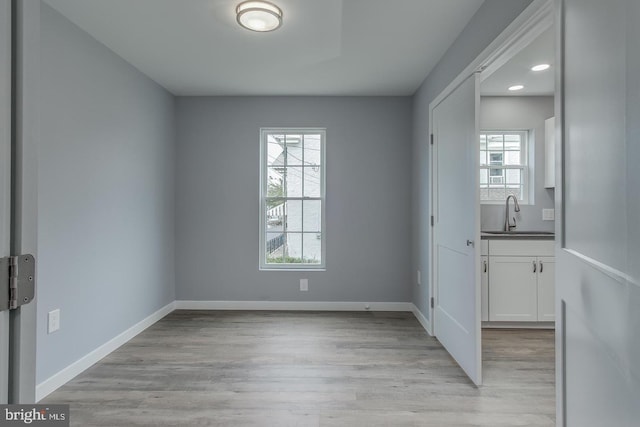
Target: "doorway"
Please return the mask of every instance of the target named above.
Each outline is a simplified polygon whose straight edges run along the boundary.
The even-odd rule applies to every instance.
[[[527,302],[531,317],[511,326],[525,326],[524,322],[538,323],[538,317],[543,318],[547,327],[553,324],[554,309],[553,296],[547,286],[537,287],[542,270],[545,278],[554,278],[554,265],[553,222],[543,222],[540,214],[532,215],[543,205],[546,215],[553,215],[553,190],[544,190],[544,183],[539,186],[540,194],[536,193],[537,181],[544,180],[544,175],[533,169],[537,162],[544,167],[544,123],[535,125],[499,122],[513,112],[510,108],[500,114],[499,102],[514,102],[515,97],[491,91],[491,84],[501,86],[500,76],[511,68],[522,69],[523,65],[515,66],[534,47],[554,41],[554,13],[552,1],[535,3],[508,28],[430,104],[430,128],[432,133],[431,164],[431,180],[432,232],[430,236],[430,294],[433,298],[431,302],[430,322],[434,333],[470,377],[476,385],[482,384],[482,334],[483,318],[490,319],[490,292],[486,292],[487,286],[482,286],[490,269],[486,237],[481,231],[502,232],[506,226],[511,231],[515,231],[520,220],[519,231],[528,231],[533,235],[525,237],[533,240],[546,232],[541,250],[526,259],[526,266],[535,276],[529,279],[529,294],[535,300]],[[456,154],[460,163],[470,158],[468,169],[475,173],[463,184],[465,191],[452,187],[448,182],[455,179],[456,167],[443,166],[442,147],[438,131],[442,121],[438,116],[440,105],[462,88],[471,76],[475,76],[477,99],[469,94],[467,102],[477,104],[475,119],[476,131],[474,142]],[[467,258],[477,260],[472,266],[463,266],[445,261],[438,250],[446,244],[446,223],[441,223],[442,194],[456,194],[476,203],[456,221],[466,231]],[[469,322],[461,321],[462,317],[441,316],[439,307],[454,288],[466,291],[450,301],[447,313],[464,312],[473,318]],[[539,115],[553,117],[553,87],[549,94],[530,89],[530,94],[546,98],[539,103],[547,108],[540,108]],[[526,89],[523,83],[511,83],[505,88],[508,94]],[[512,194],[523,203],[511,204],[509,214],[505,213],[506,198]],[[446,322],[456,324],[468,333],[454,336]],[[468,277],[476,277],[460,285],[462,274],[455,269],[467,268]],[[448,118],[466,128],[468,120],[461,116]],[[480,160],[481,129],[485,140],[484,161]],[[492,116],[487,113],[491,106],[496,112],[495,121],[486,123]],[[555,76],[553,64],[548,64],[547,75]],[[495,140],[501,137],[502,151],[497,150]],[[511,255],[509,248],[501,248],[504,256]],[[515,255],[527,256],[527,248]],[[538,310],[538,299],[546,303]],[[488,202],[493,198],[493,203],[480,203],[481,197]],[[492,140],[490,149],[486,142],[488,138]],[[536,199],[545,203],[536,206]],[[480,95],[485,90],[484,102]],[[494,307],[499,307],[499,301],[495,301]],[[495,245],[498,250],[504,243]],[[486,112],[483,124],[483,108]],[[495,99],[488,99],[491,94]]]

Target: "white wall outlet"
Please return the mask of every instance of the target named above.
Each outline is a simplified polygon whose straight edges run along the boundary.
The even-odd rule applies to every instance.
[[[48,314],[48,333],[50,334],[60,329],[60,309],[55,309],[57,310],[50,311]]]
[[[555,209],[543,209],[542,212],[542,219],[545,221],[553,221],[555,218]]]
[[[300,291],[308,291],[308,279],[300,279]]]
[[[421,285],[421,272],[419,269],[417,272],[417,284],[420,285]]]

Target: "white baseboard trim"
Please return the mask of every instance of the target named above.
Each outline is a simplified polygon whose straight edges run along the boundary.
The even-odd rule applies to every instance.
[[[430,322],[414,304],[412,304],[412,311],[415,317],[430,336],[433,336],[433,333]]]
[[[329,301],[325,302],[305,301],[197,301],[179,300],[175,302],[175,309],[194,310],[253,310],[276,311],[392,311],[413,312],[413,304],[408,302],[335,302]]]
[[[175,310],[175,301],[160,309],[141,321],[83,357],[42,382],[36,386],[36,403],[66,383],[124,344],[149,327],[170,313]]]

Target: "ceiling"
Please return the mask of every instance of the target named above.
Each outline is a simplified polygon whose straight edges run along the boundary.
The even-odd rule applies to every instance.
[[[257,33],[244,30],[236,23],[235,8],[241,0],[44,0],[51,6],[152,79],[176,95],[412,95],[481,5],[483,0],[312,0],[273,0],[284,10],[284,24],[279,30],[269,33]]]
[[[554,26],[543,33],[481,83],[481,95],[486,96],[553,96],[555,86],[555,35]],[[543,63],[550,64],[550,68],[544,71],[533,72],[530,67]],[[508,87],[519,84],[525,88],[518,91],[509,91]]]

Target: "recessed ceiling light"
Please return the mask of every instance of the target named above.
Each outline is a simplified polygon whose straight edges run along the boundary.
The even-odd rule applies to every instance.
[[[524,89],[524,86],[522,85],[515,85],[508,88],[509,91],[518,91]]]
[[[275,30],[281,26],[283,14],[281,9],[274,4],[266,1],[246,1],[239,4],[236,9],[237,21],[241,26],[247,29],[258,32],[267,32]]]
[[[536,65],[531,68],[532,71],[542,71],[546,70],[550,68],[550,64],[538,64],[540,65]]]

